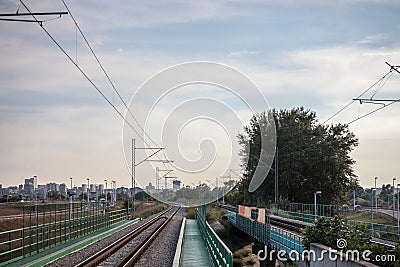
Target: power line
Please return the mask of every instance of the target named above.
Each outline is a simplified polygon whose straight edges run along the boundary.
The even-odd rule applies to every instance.
[[[67,10],[73,21],[77,30],[79,31],[85,42],[100,67],[113,89],[114,90],[125,107],[127,111],[133,119],[136,124],[148,139],[157,147],[158,147],[157,143],[150,137],[135,117],[130,109],[124,100],[105,69],[101,63],[100,61],[82,30],[78,24],[76,20],[68,6],[65,1],[66,0],[61,0]],[[142,138],[135,130],[135,132],[138,136],[146,145],[150,147],[150,145],[148,144],[144,138]],[[160,156],[157,153],[156,157],[161,160]],[[161,163],[166,167],[165,162]],[[126,118],[124,120],[127,122]]]
[[[111,106],[115,111],[127,124],[137,135],[145,144],[149,146],[149,145],[146,141],[139,133],[135,128],[116,107],[90,78],[81,67],[79,67],[77,63],[72,58],[50,33],[46,29],[43,25],[43,21],[39,21],[34,14],[22,0],[19,0],[24,7],[33,17],[35,22],[37,22],[42,29],[47,35],[70,61],[89,82],[97,91]],[[129,112],[135,121],[139,126],[139,127],[148,138],[155,144],[155,143],[150,137],[144,130],[139,123],[135,118],[116,88],[115,87],[106,71],[95,54],[92,48],[81,30],[78,25],[74,17],[73,20],[78,30],[79,30],[97,61],[110,83]],[[70,12],[64,1],[63,1],[69,13]],[[160,157],[157,155],[158,159]]]
[[[123,115],[115,106],[104,94],[99,88],[90,78],[85,72],[82,68],[77,65],[72,58],[65,50],[46,29],[40,22],[36,17],[37,16],[33,15],[32,16],[39,25],[48,36],[56,45],[62,52],[70,61],[81,73],[97,91],[117,113],[132,129],[140,138],[140,135],[130,122],[126,119]],[[32,13],[25,3],[21,0],[20,1],[21,3],[24,7],[30,13]]]
[[[100,61],[89,42],[77,22],[71,11],[64,0],[61,0],[63,3],[68,12],[72,19],[75,25],[75,26],[79,31],[84,40],[92,54],[96,60],[107,79],[115,92],[116,92],[119,98],[133,119],[138,126],[141,130],[153,144],[157,146],[157,145],[145,131],[133,114],[115,86],[110,77],[103,66]],[[147,145],[148,145],[145,140],[143,140],[146,144]]]
[[[364,116],[358,117],[359,118],[353,120],[346,124],[348,124],[349,125],[359,120],[376,112],[389,106],[393,104],[393,103],[400,102],[400,99],[396,99],[398,100],[391,100],[393,101],[388,104],[385,104],[382,106],[368,113],[363,115]]]
[[[119,98],[140,129],[154,145],[157,145],[151,137],[146,133],[144,129],[140,124],[138,120],[135,117],[122,97],[118,90],[115,86],[107,72],[101,63],[99,59],[93,49],[82,30],[81,29],[78,24],[78,23],[64,0],[61,0],[63,3],[69,14],[74,22],[76,28],[78,29],[90,51],[96,60],[104,74],[107,78],[108,81],[114,90],[117,94]],[[144,141],[146,140],[142,140],[147,144],[145,145],[149,145]]]
[[[400,102],[400,99],[373,99],[373,98],[379,90],[381,90],[387,81],[386,79],[383,84],[380,85],[380,89],[379,87],[374,94],[368,99],[364,99],[359,97],[352,100],[355,101],[359,101],[361,106],[362,103],[377,104],[381,104],[382,106],[365,114],[362,116],[355,119],[348,123],[350,126],[350,124],[370,115],[393,104],[393,103]],[[392,65],[387,62],[385,62],[390,68],[390,73],[392,74],[394,73],[391,71],[395,71],[400,74],[399,70],[398,69],[400,66],[396,66]],[[385,103],[389,102],[389,104]]]
[[[361,97],[370,90],[387,77],[392,71],[392,69],[390,69],[389,72],[388,72],[381,78],[372,85],[358,96],[357,98],[359,98]],[[324,124],[333,118],[344,110],[349,106],[357,100],[352,99],[354,100],[351,101],[330,117],[322,123]]]

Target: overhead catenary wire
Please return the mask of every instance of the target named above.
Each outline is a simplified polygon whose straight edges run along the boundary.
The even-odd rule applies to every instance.
[[[116,87],[112,81],[109,75],[103,66],[93,49],[85,35],[81,29],[71,11],[65,1],[66,0],[61,0],[67,10],[73,21],[77,30],[78,30],[95,59],[106,77],[108,81],[119,98],[137,125],[148,139],[155,145],[157,146],[156,142],[148,135],[135,117],[130,109],[124,100]]]
[[[369,91],[383,80],[391,73],[392,73],[392,69],[391,69],[381,78],[364,91],[356,98],[359,98],[363,96],[363,95]],[[336,116],[356,101],[356,100],[352,99],[354,100],[352,100],[338,111],[331,116],[326,120],[322,123],[324,124],[328,122],[330,120]]]
[[[384,105],[376,109],[361,116],[356,119],[353,120],[346,124],[348,124],[349,125],[361,119],[374,113],[391,105],[394,103],[399,102],[400,100],[400,99],[396,99],[398,100],[394,100],[388,104],[384,104]]]
[[[46,34],[61,51],[69,60],[79,71],[85,78],[96,90],[107,102],[115,111],[127,124],[147,146],[150,146],[146,141],[130,122],[126,118],[107,97],[85,72],[77,63],[77,54],[75,61],[66,51],[61,45],[51,34],[43,25],[43,21],[39,21],[24,2],[23,0],[20,0],[20,2],[29,13],[34,18],[34,22],[38,23],[38,24]],[[74,17],[73,20],[77,28],[80,32],[91,51],[93,55],[103,71],[112,86],[117,93],[120,99],[136,123],[143,132],[149,139],[151,141],[156,144],[144,130],[143,128],[133,115],[126,103],[122,98],[117,89],[116,89],[109,76],[102,65],[100,61],[94,52],[88,41],[79,27]],[[70,12],[69,8],[65,5],[69,13]],[[62,2],[65,4],[65,1]]]
[[[88,40],[79,25],[73,14],[65,1],[66,0],[61,0],[66,9],[71,17],[75,25],[76,30],[79,31],[79,32],[89,49],[99,66],[106,77],[111,86],[126,109],[126,110],[130,115],[136,124],[143,133],[151,142],[154,145],[158,147],[158,145],[149,135],[144,129],[136,118],[127,104],[122,97],[119,91],[116,87],[114,83],[112,81],[109,74],[108,74],[103,65],[94,51]],[[139,137],[146,145],[150,147],[150,146],[146,141],[145,139],[139,136]],[[160,159],[159,155],[157,154],[156,153],[156,157]],[[112,103],[114,103],[114,93],[113,95],[113,99]],[[161,163],[165,166],[166,167],[165,163]],[[77,61],[77,54],[76,56],[76,63]],[[135,133],[139,134],[135,131]],[[76,49],[77,51],[77,46]]]
[[[36,17],[35,15],[31,15],[34,19],[48,36],[56,45],[70,61],[81,73],[97,91],[117,113],[142,140],[148,145],[148,143],[143,139],[139,133],[134,127],[125,117],[116,107],[106,96],[100,89],[92,80],[86,73],[73,59],[59,43],[47,30],[40,22]],[[29,13],[32,13],[28,7],[24,2],[23,0],[19,0],[24,7]]]

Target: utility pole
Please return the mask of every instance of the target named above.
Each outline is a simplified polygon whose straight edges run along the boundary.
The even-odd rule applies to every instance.
[[[378,198],[377,187],[376,182],[378,178],[379,177],[376,177],[374,178],[375,182],[375,212],[378,212],[377,208],[378,204]]]
[[[107,179],[103,180],[105,181],[105,192],[104,190],[105,194],[105,211],[107,207]]]
[[[136,178],[136,161],[136,157],[135,153],[136,147],[135,139],[132,139],[132,184],[133,192],[132,190],[133,206],[133,217],[135,214],[135,196]],[[128,202],[129,204],[129,199]]]
[[[399,236],[400,221],[399,206],[400,202],[398,201],[400,200],[399,193],[399,186],[400,184],[397,184],[397,233]]]
[[[136,216],[135,215],[135,205],[136,205],[135,201],[135,197],[136,177],[136,167],[140,165],[142,163],[146,161],[155,161],[167,163],[173,161],[165,160],[150,160],[151,157],[155,155],[159,152],[165,148],[155,147],[136,147],[136,140],[132,138],[132,157],[131,155],[132,163],[132,167],[131,165],[132,171],[132,178],[131,176],[132,182],[132,186],[133,190],[132,194],[133,204],[133,212],[132,217]],[[156,150],[140,162],[136,163],[136,150]]]
[[[278,204],[278,196],[279,190],[278,192],[279,183],[279,179],[278,174],[279,176],[278,169],[278,160],[279,162],[278,155],[278,146],[276,146],[275,163],[275,171],[274,169],[275,176],[275,204]]]
[[[216,198],[217,206],[219,203],[218,196],[218,192],[219,188],[218,187],[218,177],[216,177],[216,188],[215,186],[216,190]]]
[[[394,183],[395,185],[396,178],[393,178],[393,203],[392,201],[393,205],[393,217],[395,217],[395,188]]]
[[[89,178],[87,178],[88,185],[87,190],[87,194],[88,208],[89,206],[90,201],[89,196],[89,185],[90,187],[89,182]]]

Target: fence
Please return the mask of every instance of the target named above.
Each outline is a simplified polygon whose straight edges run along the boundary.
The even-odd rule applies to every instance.
[[[10,263],[45,250],[55,246],[78,238],[108,227],[109,226],[125,219],[128,211],[122,210],[109,211],[104,202],[93,202],[89,203],[40,204],[26,205],[22,206],[22,213],[5,219],[15,227],[22,224],[22,228],[8,230],[0,233],[0,266]]]
[[[288,231],[276,226],[272,226],[269,221],[269,216],[267,216],[266,223],[261,223],[252,219],[243,217],[237,214],[232,212],[228,212],[227,217],[229,222],[250,236],[254,238],[263,244],[268,245],[277,251],[285,251],[287,254],[294,250],[298,252],[298,253],[302,253],[303,249],[302,240],[302,236],[298,234]]]
[[[400,241],[400,235],[399,231],[400,229],[396,226],[367,222],[352,220],[347,220],[351,230],[358,224],[363,224],[367,225],[371,232],[371,236],[385,240],[396,242]],[[313,214],[281,210],[275,208],[268,210],[271,214],[285,218],[293,219],[310,223],[314,220],[320,217],[325,217],[320,215],[314,216]],[[331,216],[324,216],[329,218]]]
[[[202,236],[205,241],[208,250],[212,260],[213,266],[220,266],[233,267],[233,261],[232,252],[227,247],[220,239],[210,226],[206,220],[206,207],[207,206],[203,205],[198,208],[196,213]]]

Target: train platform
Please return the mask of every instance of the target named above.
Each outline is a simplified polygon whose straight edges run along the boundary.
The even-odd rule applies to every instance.
[[[184,234],[183,234],[181,258],[179,266],[188,267],[211,267],[213,266],[204,240],[201,235],[198,221],[194,219],[187,219],[185,223]]]

